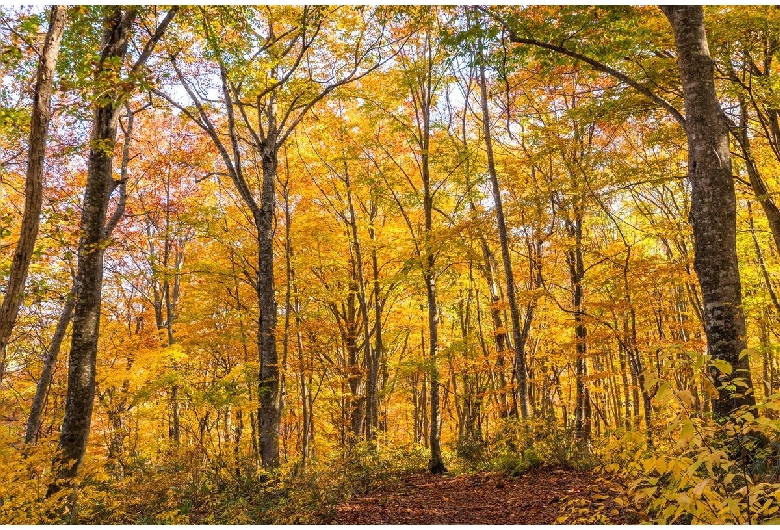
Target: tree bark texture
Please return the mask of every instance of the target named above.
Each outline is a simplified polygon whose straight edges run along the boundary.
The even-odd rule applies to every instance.
[[[8,282],[0,311],[0,382],[5,374],[7,347],[24,294],[24,290],[39,228],[42,203],[43,181],[43,169],[48,129],[51,116],[51,100],[53,89],[53,78],[67,16],[67,6],[52,6],[50,14],[49,26],[44,42],[38,65],[32,105],[25,189],[25,203],[20,235],[12,260]]]
[[[277,307],[274,288],[273,249],[273,232],[275,205],[275,185],[278,162],[278,148],[275,137],[269,137],[262,149],[262,187],[259,214],[256,218],[259,246],[259,255],[257,291],[260,309],[258,343],[260,363],[259,401],[260,405],[258,413],[260,436],[261,460],[264,467],[275,467],[279,465],[279,432],[281,417],[279,394],[279,369],[275,336],[277,321]],[[269,134],[275,130],[273,118],[269,125]]]
[[[716,416],[726,416],[740,406],[754,404],[748,356],[739,356],[745,348],[745,322],[741,304],[741,286],[736,251],[736,202],[728,140],[728,125],[716,95],[713,75],[714,67],[709,51],[704,24],[704,15],[702,6],[661,6],[673,29],[684,98],[686,131],[688,140],[688,174],[692,189],[690,216],[694,237],[694,266],[700,282],[704,307],[704,323],[709,353],[713,359],[727,362],[734,368],[731,375],[710,366],[710,374],[722,390],[713,403],[713,411]],[[736,387],[730,382],[736,378],[742,379],[747,388]]]

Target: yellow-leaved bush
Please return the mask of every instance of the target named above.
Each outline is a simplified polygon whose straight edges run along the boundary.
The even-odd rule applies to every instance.
[[[618,463],[619,455],[615,455],[604,471],[623,474],[629,485],[620,503],[630,503],[645,512],[647,522],[660,524],[752,524],[780,522],[780,423],[777,412],[780,408],[780,394],[769,395],[754,408],[744,408],[720,421],[697,414],[689,390],[676,391],[667,387],[657,393],[654,405],[672,409],[675,414],[662,435],[657,437],[652,448],[637,449],[633,458],[628,454]],[[732,379],[730,384],[740,387],[740,381]],[[734,391],[734,387],[722,390]]]
[[[26,446],[17,440],[9,440],[6,434],[0,433],[0,507],[0,524],[44,524],[57,522],[65,504],[67,492],[64,490],[47,499],[46,494],[51,478],[51,467],[57,440],[42,439],[38,445]]]

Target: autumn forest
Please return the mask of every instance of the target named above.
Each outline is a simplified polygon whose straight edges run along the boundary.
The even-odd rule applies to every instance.
[[[766,523],[780,518],[780,9],[774,6],[203,6],[0,6],[0,523],[240,524],[257,523]],[[472,518],[475,502],[496,503],[487,519],[458,519],[446,504],[462,493]]]

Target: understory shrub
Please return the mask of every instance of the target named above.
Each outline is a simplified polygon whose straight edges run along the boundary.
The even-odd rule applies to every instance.
[[[576,441],[573,428],[566,428],[552,418],[535,418],[525,421],[515,418],[505,418],[495,432],[484,444],[480,451],[473,451],[479,458],[462,458],[465,467],[476,471],[485,470],[499,471],[514,476],[519,475],[531,468],[539,466],[560,467],[574,469],[589,469],[597,465],[587,446]]]
[[[703,417],[694,408],[692,395],[688,390],[676,391],[670,388],[662,388],[657,395],[658,404],[670,408],[673,418],[663,432],[655,436],[653,448],[642,447],[637,439],[622,452],[615,447],[602,452],[603,471],[623,477],[628,486],[616,501],[626,506],[630,505],[644,511],[644,521],[660,524],[745,524],[780,523],[780,422],[777,418],[780,410],[780,394],[771,395],[754,408],[742,408],[719,422],[708,416]]]

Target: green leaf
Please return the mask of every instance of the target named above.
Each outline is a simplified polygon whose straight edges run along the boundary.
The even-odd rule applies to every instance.
[[[724,360],[718,359],[712,359],[710,362],[711,366],[712,366],[722,373],[729,375],[733,372],[733,368],[730,363]]]
[[[671,397],[673,390],[669,382],[663,382],[659,387],[654,399],[657,403],[665,403]]]
[[[682,446],[690,442],[693,438],[695,433],[693,424],[691,419],[683,422],[678,442],[678,446]]]

